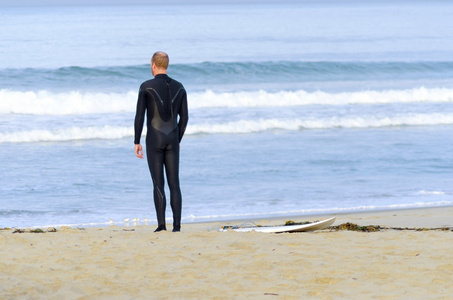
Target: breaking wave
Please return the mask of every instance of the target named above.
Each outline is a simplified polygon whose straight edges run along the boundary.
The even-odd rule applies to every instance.
[[[287,130],[291,131],[306,130],[316,130],[342,128],[355,129],[377,128],[399,126],[423,126],[446,125],[453,125],[453,113],[448,114],[436,113],[431,114],[410,114],[392,117],[337,117],[313,119],[271,119],[241,120],[230,122],[221,122],[217,123],[213,122],[190,124],[187,129],[186,134],[190,135],[205,134],[241,134],[263,132],[271,130]],[[119,139],[134,136],[134,130],[132,126],[89,126],[87,127],[74,127],[58,129],[40,129],[14,132],[0,133],[0,143],[39,142],[50,142],[80,140],[95,139]]]
[[[257,91],[221,93],[210,91],[189,94],[189,105],[190,109],[217,107],[274,107],[316,105],[344,105],[408,103],[420,103],[453,102],[453,89],[443,88],[427,88],[421,87],[407,90],[364,91],[332,93],[320,91],[308,92],[303,90],[295,91],[283,91],[277,92]],[[130,112],[135,112],[137,93],[133,91],[125,93],[97,93],[72,91],[63,93],[57,93],[46,91],[35,91],[23,92],[2,89],[0,93],[0,114],[58,115],[74,115]]]

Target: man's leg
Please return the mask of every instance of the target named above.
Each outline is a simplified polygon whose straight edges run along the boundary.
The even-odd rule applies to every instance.
[[[182,198],[180,187],[179,178],[179,144],[175,144],[167,148],[165,155],[165,167],[167,178],[168,183],[170,191],[170,202],[173,214],[173,231],[176,232],[180,231],[181,225]]]
[[[157,217],[158,227],[156,231],[166,230],[165,220],[166,200],[164,186],[165,183],[163,171],[164,152],[158,149],[150,149],[149,151],[147,146],[147,154],[148,164],[152,179],[153,183],[153,192],[155,208]]]

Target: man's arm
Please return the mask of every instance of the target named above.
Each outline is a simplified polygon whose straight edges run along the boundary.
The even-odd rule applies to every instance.
[[[187,95],[185,91],[184,90],[184,94],[182,100],[181,106],[179,112],[179,124],[178,122],[179,130],[179,142],[181,142],[183,136],[187,126],[189,117],[188,114],[188,110]]]
[[[140,144],[140,140],[143,128],[145,116],[146,108],[146,101],[144,93],[142,89],[143,88],[140,88],[138,96],[136,111],[134,126],[135,136],[134,138],[135,150],[136,157],[143,158],[143,152],[142,147]]]

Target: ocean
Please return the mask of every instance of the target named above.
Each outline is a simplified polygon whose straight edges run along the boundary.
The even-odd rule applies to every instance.
[[[372,210],[453,205],[453,144],[450,140],[453,130],[453,59],[452,2],[423,0],[415,1],[248,1],[241,3],[205,2],[157,5],[89,5],[0,7],[0,122],[0,227],[90,226],[156,224],[151,181],[146,161],[134,157],[133,126],[139,84],[152,77],[148,61],[155,51],[164,50],[170,55],[169,75],[183,83],[188,93],[190,119],[181,147],[180,179],[183,197],[182,223],[227,220],[235,220]],[[168,204],[167,218],[171,223],[172,215]]]

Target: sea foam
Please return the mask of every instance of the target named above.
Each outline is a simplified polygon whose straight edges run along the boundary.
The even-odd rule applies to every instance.
[[[420,103],[453,102],[453,89],[441,88],[427,88],[422,87],[414,89],[378,91],[374,90],[333,93],[321,91],[308,92],[303,90],[274,92],[260,91],[227,92],[221,93],[210,90],[197,93],[188,93],[189,109],[217,107],[237,108],[244,107],[275,107],[317,105],[345,105],[411,103]],[[133,91],[122,93],[84,93],[76,91],[57,93],[45,91],[33,91],[23,92],[2,89],[0,93],[0,114],[60,115],[71,115],[134,112],[136,105],[137,93]]]
[[[400,126],[420,126],[453,125],[453,113],[434,113],[432,114],[410,114],[392,117],[346,117],[342,118],[338,117],[311,119],[269,119],[241,120],[229,122],[220,122],[192,123],[187,128],[186,135],[207,134],[241,134],[261,132],[272,130],[320,130],[341,128],[356,129],[378,128]],[[55,129],[39,129],[4,133],[0,133],[0,143],[37,142],[49,142],[96,139],[105,139],[109,140],[130,137],[134,136],[134,130],[133,126],[89,126],[85,127],[75,127]]]
[[[77,115],[99,113],[131,112],[135,107],[135,100],[137,96],[135,92],[119,93],[83,93],[76,91],[61,93],[56,93],[45,91],[31,91],[25,92],[6,90],[0,90],[0,114],[19,114],[42,115],[68,115],[73,114]]]

